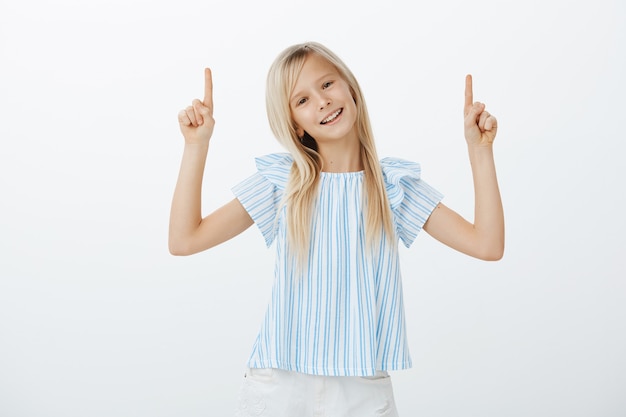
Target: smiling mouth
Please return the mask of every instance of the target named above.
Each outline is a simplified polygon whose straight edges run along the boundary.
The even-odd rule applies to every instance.
[[[333,121],[343,112],[343,108],[340,108],[329,116],[320,122],[320,124],[324,125]]]

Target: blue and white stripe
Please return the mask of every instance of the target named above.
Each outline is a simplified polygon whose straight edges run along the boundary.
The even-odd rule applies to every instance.
[[[408,368],[411,364],[407,343],[397,241],[391,244],[385,239],[375,246],[366,247],[362,203],[363,173],[321,173],[320,190],[314,213],[307,268],[298,269],[287,241],[284,218],[286,210],[280,208],[282,194],[288,178],[292,161],[288,154],[273,154],[257,159],[258,172],[232,189],[255,222],[269,245],[276,243],[275,279],[271,299],[248,364],[252,368],[272,367],[312,374],[338,376],[373,375],[376,370],[391,370]],[[420,179],[419,165],[398,159],[385,158],[381,162],[397,234],[406,246],[410,246],[430,214],[443,196]]]

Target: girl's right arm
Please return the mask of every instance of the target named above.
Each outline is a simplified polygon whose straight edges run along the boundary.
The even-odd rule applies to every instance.
[[[252,225],[253,221],[239,201],[236,198],[202,219],[201,212],[201,200],[202,182],[208,149],[215,122],[213,118],[212,81],[211,71],[207,68],[205,72],[205,89],[204,100],[193,100],[192,105],[181,111],[178,116],[181,131],[185,139],[185,145],[180,169],[171,207],[169,230],[169,251],[174,255],[190,255],[215,246],[239,234]]]

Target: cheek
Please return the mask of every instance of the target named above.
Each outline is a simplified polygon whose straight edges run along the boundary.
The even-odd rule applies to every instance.
[[[301,128],[302,125],[298,119],[292,114],[291,117],[291,121],[296,131],[296,134],[300,137],[302,136],[304,132],[302,126]]]
[[[291,118],[295,126],[304,127],[307,123],[307,119],[306,115],[307,114],[302,111],[296,113],[292,113]]]

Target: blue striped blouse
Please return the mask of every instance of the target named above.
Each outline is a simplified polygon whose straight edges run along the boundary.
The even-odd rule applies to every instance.
[[[298,268],[287,241],[285,225],[285,209],[281,201],[293,161],[289,154],[279,153],[256,158],[258,172],[235,186],[233,191],[259,228],[268,246],[276,244],[275,276],[271,299],[248,362],[250,368],[277,368],[318,375],[341,376],[373,376],[376,370],[394,370],[408,368],[412,365],[407,344],[397,239],[391,245],[385,238],[378,244],[366,248],[362,199],[363,172],[335,173],[321,172],[319,195],[314,212],[307,268]],[[407,248],[411,245],[432,211],[443,197],[440,193],[420,179],[420,165],[393,157],[380,160],[397,236]]]

